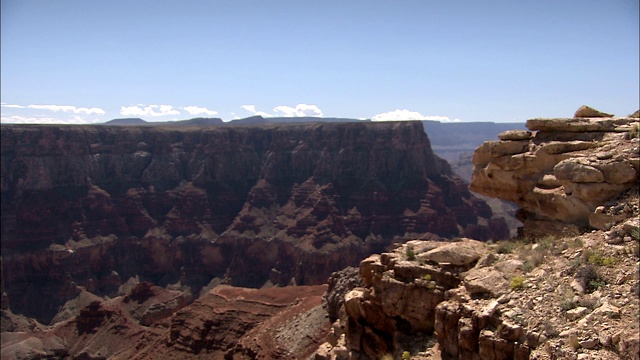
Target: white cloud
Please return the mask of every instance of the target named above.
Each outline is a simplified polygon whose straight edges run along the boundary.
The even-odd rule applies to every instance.
[[[120,114],[126,116],[149,116],[153,117],[158,116],[173,115],[177,115],[181,113],[170,105],[149,105],[142,108],[143,105],[126,106],[121,107]]]
[[[276,106],[273,110],[277,115],[281,115],[285,117],[303,117],[307,116],[316,117],[322,117],[323,115],[322,111],[315,105],[299,104],[294,108],[287,106]]]
[[[426,116],[416,112],[405,109],[401,110],[397,109],[394,111],[388,112],[375,115],[372,118],[373,121],[391,121],[414,120],[431,120],[443,122],[460,122],[459,118],[451,120],[449,117],[443,116]]]
[[[75,115],[72,119],[66,119],[43,117],[36,117],[14,116],[2,116],[0,119],[0,123],[27,124],[92,124],[102,122],[97,119],[88,120]]]
[[[302,104],[298,104],[296,107],[284,106],[285,105],[277,106],[273,109],[273,114],[269,114],[262,111],[258,111],[254,105],[242,105],[243,109],[255,115],[259,115],[265,117],[322,117],[323,115],[322,111],[315,105]]]
[[[189,113],[191,115],[198,115],[203,114],[212,116],[218,114],[218,112],[217,111],[208,109],[204,107],[192,106],[187,106],[182,108]]]
[[[31,109],[49,110],[55,112],[61,111],[62,112],[69,112],[79,114],[99,114],[101,115],[106,113],[103,109],[95,107],[90,108],[65,105],[28,105],[27,107]],[[12,107],[17,107],[16,105]]]
[[[252,114],[261,116],[265,117],[269,117],[274,116],[261,111],[257,111],[255,105],[242,105],[242,108],[247,111],[252,113]]]
[[[23,109],[24,107],[24,106],[12,104],[1,103],[0,106],[10,108],[16,108]]]

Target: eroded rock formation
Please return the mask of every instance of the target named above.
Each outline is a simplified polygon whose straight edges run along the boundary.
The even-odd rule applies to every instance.
[[[577,234],[586,227],[603,228],[610,226],[618,220],[596,211],[599,207],[633,187],[637,187],[640,164],[640,153],[638,141],[638,119],[630,117],[614,118],[589,108],[580,108],[573,119],[534,119],[526,121],[529,131],[508,131],[499,135],[500,140],[486,142],[476,150],[473,160],[474,170],[470,188],[474,192],[514,202],[521,207],[520,218],[524,223],[524,236],[538,236],[552,234]],[[588,116],[600,116],[596,118],[584,118]]]
[[[419,122],[247,126],[243,127],[180,127],[36,126],[2,125],[1,151],[3,306],[49,324],[67,303],[86,291],[101,296],[126,295],[128,284],[145,281],[183,293],[187,304],[219,283],[253,287],[295,284],[321,284],[336,270],[358,263],[362,258],[403,237],[435,239],[463,235],[499,238],[506,236],[506,225],[498,219],[491,219],[491,209],[468,192],[464,183],[451,173],[447,163],[435,156]]]

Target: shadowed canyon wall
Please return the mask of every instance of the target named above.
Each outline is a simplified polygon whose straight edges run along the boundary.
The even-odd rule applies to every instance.
[[[433,239],[466,236],[483,239],[507,237],[507,229],[503,219],[493,219],[489,206],[469,193],[464,183],[431,150],[429,140],[419,122],[394,123],[330,123],[226,127],[150,127],[2,125],[1,153],[3,306],[46,323],[52,322],[61,306],[85,290],[101,296],[122,294],[131,281],[148,281],[184,293],[188,302],[219,283],[251,287],[324,283],[333,271],[358,263],[364,257],[398,240],[409,238]]]

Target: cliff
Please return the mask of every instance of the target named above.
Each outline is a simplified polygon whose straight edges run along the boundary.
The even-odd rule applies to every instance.
[[[36,126],[2,125],[1,155],[3,303],[8,309],[50,323],[67,303],[86,291],[103,297],[126,294],[126,285],[144,280],[183,293],[187,304],[219,283],[255,287],[296,284],[323,284],[332,272],[357,262],[394,241],[409,237],[434,239],[464,235],[483,239],[506,237],[506,227],[501,219],[491,219],[491,209],[470,194],[461,180],[452,174],[447,164],[432,153],[429,140],[419,122],[395,123],[338,123],[225,127],[97,126]]]
[[[474,168],[470,188],[473,192],[510,201],[521,207],[518,216],[524,224],[521,235],[533,237],[551,234],[560,235],[576,235],[588,228],[605,229],[628,215],[629,209],[619,209],[626,213],[604,214],[601,207],[629,189],[638,186],[638,174],[640,167],[640,149],[638,142],[638,117],[613,118],[609,117],[587,118],[530,119],[526,124],[530,131],[518,130],[502,132],[498,140],[486,142],[475,151],[473,159]]]
[[[571,119],[533,119],[526,123],[531,131],[517,130],[501,132],[499,141],[487,141],[475,151],[472,190],[515,202],[522,207],[520,215],[524,222],[523,237],[491,244],[460,238],[445,242],[411,240],[389,251],[372,255],[359,264],[359,284],[348,271],[334,275],[325,296],[333,325],[327,340],[317,351],[315,360],[371,359],[639,359],[638,315],[640,286],[637,268],[640,251],[640,205],[638,197],[638,167],[640,159],[638,116],[618,118],[584,107]]]

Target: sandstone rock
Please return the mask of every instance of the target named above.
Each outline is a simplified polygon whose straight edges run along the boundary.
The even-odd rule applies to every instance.
[[[603,230],[608,230],[614,225],[627,217],[623,214],[619,215],[611,215],[600,213],[594,213],[589,215],[589,225],[593,228]]]
[[[509,284],[501,272],[491,267],[486,267],[482,268],[475,268],[465,273],[463,280],[463,283],[468,292],[473,295],[485,294],[489,294],[494,297],[498,297],[503,294],[509,291]]]
[[[500,156],[517,154],[522,153],[528,150],[529,146],[529,141],[523,140],[515,141],[489,141],[489,151],[490,155],[495,157]]]
[[[633,167],[629,161],[617,161],[613,162],[595,164],[594,167],[600,170],[604,175],[604,181],[613,184],[622,184],[637,181],[638,177],[638,171]]]
[[[585,307],[578,307],[567,311],[566,314],[567,318],[572,321],[582,318],[588,311],[589,310]]]
[[[532,132],[524,130],[508,130],[498,134],[498,138],[503,141],[510,140],[527,140],[531,139],[532,135]]]
[[[522,272],[524,269],[524,264],[522,261],[515,259],[510,259],[505,261],[499,262],[495,264],[494,265],[495,268],[503,273],[508,274],[513,274],[519,271]]]
[[[599,132],[616,131],[617,126],[630,123],[632,119],[628,118],[576,118],[572,119],[564,118],[557,118],[553,119],[533,119],[527,120],[526,125],[529,130],[536,131],[540,131],[553,133],[570,132],[574,133],[591,132]],[[539,133],[537,133],[535,138],[537,138]]]
[[[600,342],[598,338],[589,338],[591,339],[586,339],[579,342],[580,346],[586,349],[595,349],[599,344],[600,346]]]
[[[575,118],[590,118],[609,117],[613,117],[613,115],[602,112],[588,106],[584,105],[583,105],[575,112],[574,117]]]
[[[552,189],[557,188],[561,186],[561,182],[557,179],[555,175],[551,174],[544,174],[542,178],[538,183],[537,186],[543,188],[548,189]]]
[[[460,266],[467,266],[478,260],[483,254],[487,252],[486,245],[483,243],[475,240],[465,239],[465,240],[448,244],[418,255],[418,259],[435,262],[441,264],[448,264]]]
[[[579,161],[573,159],[569,159],[560,162],[553,168],[554,174],[557,179],[561,181],[569,181],[579,183],[595,183],[604,181],[604,175],[601,171],[594,167],[584,164]]]
[[[636,111],[628,116],[628,117],[633,118],[640,118],[640,110],[638,110]]]
[[[599,307],[593,310],[593,312],[589,315],[592,317],[601,317],[599,316],[615,318],[620,316],[620,309],[617,307],[612,305],[608,302],[605,302]]]

